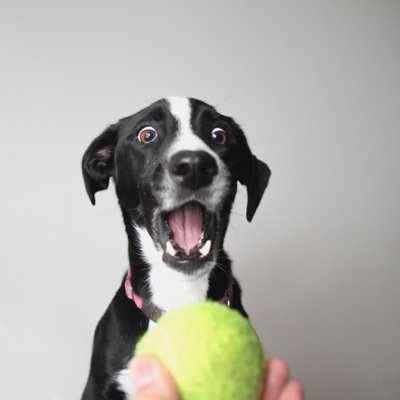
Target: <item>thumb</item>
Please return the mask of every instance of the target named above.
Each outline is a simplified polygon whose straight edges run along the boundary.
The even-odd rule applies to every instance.
[[[134,400],[179,400],[178,390],[172,378],[166,370],[156,358],[148,356],[142,356],[133,358],[130,364],[130,371],[135,395]]]

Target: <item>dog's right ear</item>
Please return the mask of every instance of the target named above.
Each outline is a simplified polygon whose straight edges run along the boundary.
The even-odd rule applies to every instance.
[[[99,191],[107,189],[109,184],[109,180],[113,173],[114,169],[114,154],[119,128],[119,124],[114,124],[109,127],[90,144],[82,159],[82,171],[86,190],[92,204],[95,205],[95,193]]]

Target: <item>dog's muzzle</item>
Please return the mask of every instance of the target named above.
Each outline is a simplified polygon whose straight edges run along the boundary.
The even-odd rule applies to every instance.
[[[194,269],[213,259],[213,247],[217,234],[218,225],[217,206],[210,201],[213,185],[218,179],[219,169],[216,159],[210,154],[205,151],[184,151],[175,152],[170,158],[166,169],[171,185],[165,198],[167,207],[162,208],[157,218],[158,222],[158,238],[164,251],[163,260],[172,266],[183,267],[185,263],[190,263]]]

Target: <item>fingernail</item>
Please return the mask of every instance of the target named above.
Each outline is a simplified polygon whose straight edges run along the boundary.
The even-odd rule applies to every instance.
[[[134,392],[138,391],[145,386],[155,381],[155,375],[152,363],[148,358],[144,357],[137,357],[132,360],[130,367],[132,376],[132,380]]]

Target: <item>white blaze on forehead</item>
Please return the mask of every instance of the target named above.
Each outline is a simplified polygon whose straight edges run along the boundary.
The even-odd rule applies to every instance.
[[[171,113],[178,123],[178,129],[177,136],[172,145],[170,150],[170,154],[173,154],[178,151],[183,150],[187,150],[196,151],[201,150],[206,151],[215,158],[217,158],[215,153],[194,133],[191,125],[192,109],[189,98],[169,97],[167,100],[169,104]]]
[[[190,98],[170,97],[166,99],[169,105],[169,109],[178,124],[176,134],[167,152],[166,157],[168,160],[171,156],[180,151],[197,151],[201,150],[207,152],[217,162],[218,168],[218,174],[214,178],[211,185],[207,189],[207,193],[206,197],[200,193],[197,194],[197,200],[203,200],[203,204],[209,209],[215,211],[221,204],[221,202],[229,189],[229,170],[217,153],[195,134],[191,123],[192,115],[192,110]],[[162,197],[163,209],[171,209],[176,207],[176,188],[174,183],[171,179],[170,174],[166,174],[166,182]],[[193,193],[193,200],[196,199]]]

